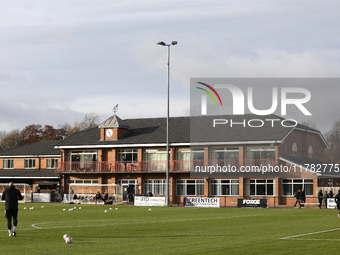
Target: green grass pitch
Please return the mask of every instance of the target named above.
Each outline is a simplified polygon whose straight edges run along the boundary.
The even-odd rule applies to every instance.
[[[18,228],[16,237],[9,237],[5,218],[3,215],[0,233],[1,239],[1,254],[170,254],[327,254],[337,254],[339,250],[338,244],[340,240],[340,220],[337,215],[337,210],[315,209],[251,209],[229,208],[195,208],[173,207],[145,207],[105,205],[28,204],[19,204]],[[62,238],[66,232],[73,237],[73,244],[66,244]],[[36,210],[29,210],[33,205]],[[76,206],[74,211],[68,210]]]

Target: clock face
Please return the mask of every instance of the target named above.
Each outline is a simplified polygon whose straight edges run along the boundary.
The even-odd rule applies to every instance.
[[[107,137],[111,137],[113,134],[113,130],[112,129],[108,129],[107,131],[106,129],[106,135]]]

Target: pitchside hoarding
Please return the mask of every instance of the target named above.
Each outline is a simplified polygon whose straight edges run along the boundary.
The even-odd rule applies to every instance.
[[[188,197],[184,198],[184,206],[189,207],[220,207],[220,198],[203,198],[191,197]]]
[[[135,196],[134,199],[134,205],[137,206],[165,206],[165,197],[157,197],[139,196]]]
[[[335,201],[335,198],[327,198],[327,209],[336,209],[337,207],[337,205]]]
[[[238,207],[241,208],[267,208],[267,199],[238,199]]]

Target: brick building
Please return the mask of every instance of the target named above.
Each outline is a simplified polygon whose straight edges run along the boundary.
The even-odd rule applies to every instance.
[[[328,146],[320,131],[298,124],[289,128],[264,121],[278,116],[269,116],[256,116],[264,125],[255,128],[241,125],[237,128],[231,128],[223,124],[211,131],[212,116],[196,117],[174,117],[169,119],[170,161],[170,203],[182,203],[185,196],[211,197],[221,197],[221,205],[235,205],[236,199],[246,197],[267,198],[270,205],[294,204],[293,194],[296,190],[304,188],[307,196],[307,202],[315,202],[316,187],[324,185],[322,176],[308,166],[324,163],[324,149]],[[62,175],[61,184],[67,193],[69,183],[119,184],[124,193],[123,199],[128,200],[128,195],[132,193],[144,195],[149,191],[158,196],[164,196],[166,191],[166,118],[151,118],[122,120],[117,115],[113,115],[97,127],[76,133],[62,141],[55,146],[61,153],[61,160],[57,164],[56,173]],[[195,175],[196,169],[203,169],[208,166],[220,167],[227,166],[236,169],[237,173],[228,173],[212,174],[205,172]],[[271,168],[285,166],[290,172],[268,173],[263,171],[264,167]],[[244,173],[240,174],[240,169],[252,169],[253,166],[259,169],[261,173],[252,174]],[[237,116],[218,116],[218,118],[233,118],[236,123],[241,123]],[[254,115],[245,115],[243,121],[247,122]],[[337,179],[333,184],[338,184]]]
[[[60,150],[54,148],[55,145],[61,141],[41,141],[0,152],[0,183],[6,183],[10,182],[19,183],[25,183],[29,184],[32,190],[35,191],[39,189],[42,192],[49,192],[56,191],[58,186],[60,183],[60,175],[55,172],[55,167],[58,161],[60,161],[61,155]]]

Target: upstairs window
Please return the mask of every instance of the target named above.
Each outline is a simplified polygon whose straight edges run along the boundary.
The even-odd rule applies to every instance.
[[[25,159],[25,169],[35,169],[36,167],[36,159]]]
[[[3,164],[3,168],[6,169],[13,169],[14,167],[14,159],[4,159]]]
[[[47,159],[47,168],[50,169],[55,169],[55,166],[58,161],[58,159]]]

